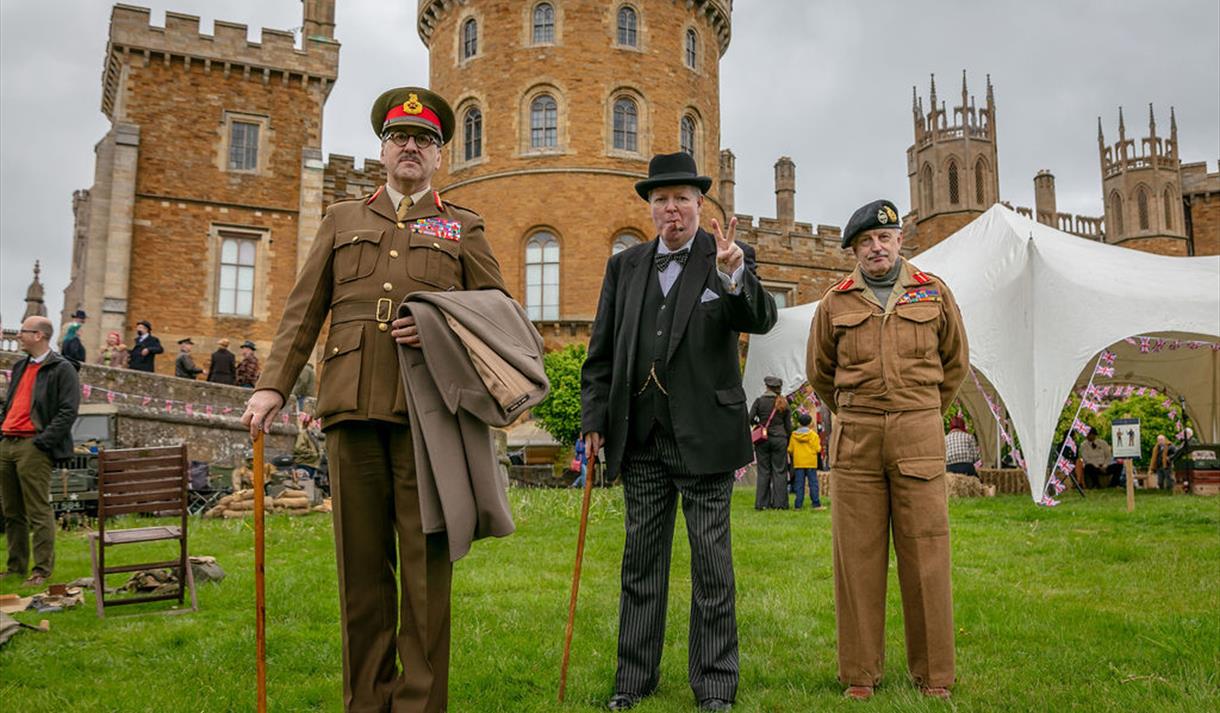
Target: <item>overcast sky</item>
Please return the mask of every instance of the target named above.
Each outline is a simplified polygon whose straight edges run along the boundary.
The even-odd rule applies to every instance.
[[[1206,162],[1213,172],[1220,152],[1220,4],[1213,0],[1165,0],[1121,3],[1108,0],[1029,0],[1010,2],[970,0],[886,1],[737,0],[734,4],[732,42],[721,64],[722,145],[737,154],[737,211],[756,216],[774,216],[773,163],[781,155],[791,156],[797,167],[796,218],[802,221],[841,226],[857,206],[876,197],[889,196],[905,211],[910,203],[904,152],[914,139],[910,108],[912,84],[926,100],[929,74],[936,73],[939,94],[951,107],[960,93],[961,70],[967,70],[971,92],[983,103],[985,75],[991,73],[996,95],[1001,196],[1016,205],[1033,205],[1032,176],[1043,167],[1055,173],[1060,211],[1097,215],[1102,213],[1095,121],[1100,114],[1109,141],[1116,136],[1118,106],[1125,106],[1129,136],[1145,134],[1149,101],[1156,106],[1159,132],[1168,133],[1169,105],[1176,105],[1182,158]],[[50,315],[58,315],[71,268],[72,191],[92,185],[93,147],[109,127],[100,110],[100,84],[111,4],[97,0],[4,0],[0,5],[0,316],[9,327],[20,318],[34,260],[41,259]],[[325,110],[324,152],[376,157],[366,126],[369,102],[387,86],[427,83],[427,55],[414,27],[416,0],[337,0],[336,37],[341,42],[340,77]],[[162,25],[166,10],[199,15],[208,34],[215,18],[249,25],[256,41],[259,27],[294,28],[301,24],[300,0],[173,0],[151,3],[154,24]]]

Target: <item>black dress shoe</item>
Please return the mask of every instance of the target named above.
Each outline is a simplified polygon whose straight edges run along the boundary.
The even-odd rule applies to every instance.
[[[607,704],[607,709],[613,711],[624,711],[634,708],[642,699],[641,695],[630,693],[615,693],[609,700]]]
[[[699,701],[699,711],[730,711],[732,708],[732,702],[722,699],[714,698],[710,698]]]

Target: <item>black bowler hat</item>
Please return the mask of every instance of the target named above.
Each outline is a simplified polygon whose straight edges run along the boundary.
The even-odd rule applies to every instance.
[[[151,323],[147,320],[139,320],[136,325],[142,325],[150,332],[152,331],[152,327]]]
[[[672,154],[660,154],[653,157],[649,164],[649,177],[636,183],[635,188],[641,198],[647,201],[651,190],[660,187],[676,185],[688,185],[697,187],[705,195],[713,183],[710,177],[698,175],[694,157],[684,151]]]
[[[420,127],[430,130],[438,135],[443,143],[447,143],[453,136],[455,125],[454,113],[447,102],[440,95],[421,87],[402,87],[388,90],[378,97],[371,110],[371,124],[379,138],[392,128]]]
[[[79,309],[74,312],[72,316],[74,318],[85,319],[87,318],[86,311]]]
[[[241,348],[248,348],[252,350],[256,350],[257,348],[253,342],[249,340],[245,340],[241,346]]]
[[[189,344],[193,345],[194,343],[190,337],[186,337],[181,339],[177,342],[179,345],[184,344]]]
[[[881,228],[901,229],[899,217],[896,206],[888,200],[880,199],[869,203],[854,212],[843,231],[841,244],[844,249],[850,247],[855,237],[864,231]]]

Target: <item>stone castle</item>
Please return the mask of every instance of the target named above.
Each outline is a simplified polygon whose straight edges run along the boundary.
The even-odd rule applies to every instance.
[[[719,63],[731,40],[732,0],[553,0],[541,2],[418,0],[417,33],[430,53],[430,85],[453,103],[458,127],[434,183],[448,200],[480,210],[507,283],[552,347],[587,338],[607,257],[619,249],[653,237],[652,226],[633,189],[654,153],[688,150],[714,182],[705,206],[705,221],[738,215],[739,237],[757,248],[759,275],[783,307],[814,300],[854,265],[851,256],[839,249],[840,228],[799,222],[794,215],[795,163],[783,156],[775,164],[776,217],[756,217],[734,213],[735,156],[720,146]],[[81,337],[94,354],[110,330],[129,336],[137,320],[149,319],[165,344],[190,335],[206,355],[220,337],[254,340],[263,351],[269,346],[284,302],[327,205],[371,193],[385,178],[379,162],[321,153],[323,107],[338,73],[340,44],[334,39],[334,0],[303,0],[303,29],[299,44],[291,32],[263,29],[260,42],[248,42],[246,26],[217,21],[213,35],[201,34],[197,17],[168,12],[164,27],[151,26],[149,10],[120,4],[113,9],[103,75],[102,109],[112,125],[97,146],[94,184],[72,198],[76,219],[71,281],[65,292],[64,319],[79,307],[91,314]],[[1137,148],[1120,118],[1118,143],[1108,147],[1099,133],[1106,216],[1093,218],[1058,212],[1051,173],[1035,176],[1036,209],[1017,209],[1037,220],[1087,238],[1173,255],[1220,253],[1220,174],[1179,160],[1174,117],[1168,138],[1158,137],[1154,120]],[[963,79],[960,105],[948,111],[932,86],[926,113],[919,96],[913,98],[914,142],[906,153],[912,205],[903,227],[912,253],[936,244],[1001,199],[995,134],[996,102],[989,78],[983,108],[976,108]]]

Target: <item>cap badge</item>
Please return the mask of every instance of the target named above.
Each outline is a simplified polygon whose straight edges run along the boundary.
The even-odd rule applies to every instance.
[[[888,213],[884,207],[880,209],[879,208],[876,216],[878,223],[884,225],[889,223],[889,217]]]
[[[417,115],[422,113],[424,107],[419,101],[416,93],[410,93],[407,100],[402,106],[404,112],[411,115]]]
[[[889,205],[883,207],[884,212],[885,212],[889,219],[889,222],[898,222],[898,217],[895,212]]]

